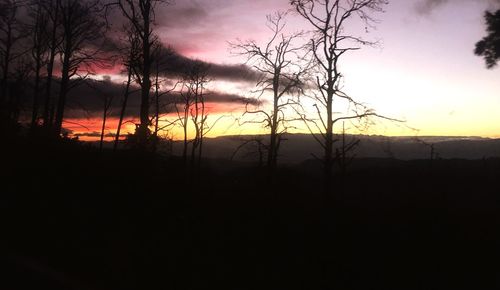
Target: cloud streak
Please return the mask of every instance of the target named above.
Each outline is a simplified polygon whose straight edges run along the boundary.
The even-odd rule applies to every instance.
[[[208,76],[215,80],[224,80],[236,82],[254,82],[259,79],[260,75],[249,67],[245,65],[228,65],[212,63],[190,58],[171,50],[165,50],[164,54],[160,57],[165,64],[164,75],[172,77],[179,77],[190,70],[193,66],[200,63],[208,67]]]
[[[496,8],[500,7],[500,0],[422,0],[416,3],[415,8],[416,12],[421,15],[425,15],[431,13],[438,8],[446,5],[459,4],[469,2],[479,2],[486,3]]]
[[[447,0],[426,0],[416,3],[416,4],[415,8],[418,13],[423,15],[431,13],[432,11],[438,7],[443,5],[450,1]]]
[[[289,2],[285,0],[281,1],[257,0],[250,1],[246,0],[184,0],[176,1],[175,5],[161,6],[157,15],[162,15],[156,21],[159,34],[162,40],[173,47],[182,54],[192,57],[202,57],[207,60],[222,62],[220,52],[227,51],[227,41],[246,35],[252,39],[262,34],[262,29],[255,29],[256,25],[263,27],[265,23],[265,15],[278,10],[285,10],[290,8]]]
[[[65,116],[72,119],[87,118],[97,118],[102,117],[105,97],[112,97],[113,101],[110,108],[109,117],[118,117],[120,112],[123,93],[125,89],[125,85],[108,81],[107,82],[88,79],[83,83],[75,88],[69,93],[68,102],[68,107]],[[228,105],[243,105],[248,103],[255,105],[259,104],[258,100],[232,93],[216,91],[207,91],[205,97],[206,103],[219,104],[218,108]],[[138,88],[133,88],[133,91],[129,98],[125,115],[128,118],[138,116],[140,108],[140,98]],[[173,93],[162,97],[162,104],[160,113],[163,114],[175,112],[173,106],[179,99],[178,93]]]

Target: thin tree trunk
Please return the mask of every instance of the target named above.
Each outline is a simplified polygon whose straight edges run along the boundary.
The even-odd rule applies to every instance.
[[[203,97],[203,88],[201,88],[200,98],[201,102],[202,109],[201,112],[201,119],[202,121],[200,127],[200,131],[199,142],[198,147],[199,145],[198,152],[198,173],[200,172],[201,164],[202,153],[204,134],[204,128],[206,120],[205,111],[205,103]]]
[[[184,120],[183,133],[184,131],[183,154],[183,161],[186,166],[187,163],[187,153],[188,149],[187,130],[187,115]]]
[[[129,96],[129,93],[132,75],[132,69],[130,65],[128,69],[126,88],[125,87],[124,97],[121,110],[118,124],[114,143],[113,147],[113,151],[116,151],[118,146],[120,135],[121,128],[123,121],[126,109]]]
[[[146,144],[149,130],[149,103],[151,84],[150,76],[151,66],[150,60],[151,58],[150,52],[151,48],[150,35],[150,16],[151,4],[150,0],[146,0],[144,6],[143,18],[144,24],[144,29],[142,37],[143,53],[143,77],[141,91],[140,123],[138,130],[138,135],[139,145],[144,148]]]
[[[15,84],[14,82],[14,87],[17,88],[14,93],[11,93],[10,96],[9,101],[10,115],[9,115],[13,123],[18,123],[20,114],[20,110],[21,94],[23,94],[23,91],[18,89],[22,88],[22,83],[21,85],[22,80],[16,80]]]
[[[203,136],[200,136],[200,138],[198,146],[198,165],[197,163],[198,171],[199,171],[201,167],[202,152],[203,144]]]
[[[38,114],[39,108],[39,93],[40,79],[41,63],[40,56],[41,58],[41,54],[38,50],[37,53],[36,59],[35,78],[34,92],[33,101],[32,116],[31,123],[31,127],[32,131],[37,125]]]
[[[51,106],[52,88],[53,70],[55,58],[55,47],[51,47],[50,53],[49,60],[47,64],[47,69],[46,86],[45,90],[44,109],[42,116],[44,128],[50,128],[52,125],[51,117],[50,116]]]
[[[332,192],[333,176],[332,177],[333,169],[333,113],[333,94],[334,96],[333,83],[332,78],[330,73],[328,85],[327,100],[327,120],[326,118],[327,125],[325,137],[326,137],[325,142],[324,170],[325,194],[325,201],[330,201],[331,196]]]
[[[268,152],[268,156],[267,165],[272,175],[275,169],[276,165],[277,158],[276,157],[277,151],[276,146],[277,148],[277,140],[278,118],[278,85],[275,80],[274,87],[274,94],[273,111],[271,123],[270,139],[270,143]]]
[[[51,33],[50,48],[49,59],[47,65],[47,76],[44,105],[44,110],[42,116],[43,122],[43,126],[48,130],[52,125],[52,119],[53,119],[51,111],[52,109],[51,99],[52,89],[53,71],[55,59],[57,42],[57,20],[59,16],[59,6],[60,0],[56,0],[55,9],[53,21],[53,25]]]
[[[271,126],[270,134],[269,138],[270,138],[268,153],[267,160],[267,166],[270,170],[272,172],[274,171],[275,159],[275,155],[276,149],[275,151],[276,143],[276,136],[277,138],[276,130],[276,126],[274,122],[274,115],[273,118],[273,122]]]
[[[186,168],[187,168],[187,162],[188,142],[188,125],[189,119],[188,121],[189,116],[190,100],[190,94],[189,92],[186,96],[184,106],[184,119],[183,128],[184,138],[183,157],[183,162]]]
[[[342,135],[342,144],[341,161],[342,180],[344,180],[346,175],[347,169],[347,160],[346,156],[347,154],[345,130],[345,123],[343,123],[342,126],[343,126]]]
[[[192,152],[191,157],[191,167],[194,171],[195,167],[196,155],[196,150],[199,145],[200,139],[200,126],[198,121],[200,116],[199,99],[200,90],[199,83],[196,83],[195,100],[195,117],[193,121],[195,128],[196,136],[195,134],[195,139],[193,142]]]
[[[39,109],[39,97],[40,75],[42,63],[42,58],[44,51],[43,43],[42,41],[43,27],[39,27],[47,23],[42,23],[41,17],[41,13],[42,7],[40,1],[37,4],[37,12],[34,25],[33,36],[33,45],[32,55],[35,60],[35,81],[33,98],[33,102],[31,124],[31,129],[34,130],[37,126],[38,117]]]
[[[198,144],[198,137],[195,137],[195,141],[194,139],[193,142],[191,150],[191,161],[190,166],[193,171],[195,169],[196,151]]]
[[[2,82],[2,90],[1,94],[2,98],[2,102],[8,103],[7,96],[8,78],[10,62],[10,58],[12,42],[12,29],[10,25],[8,25],[7,28],[6,49],[5,47],[4,61],[2,71],[3,71]],[[9,108],[8,111],[9,113]]]
[[[51,100],[50,104],[49,117],[49,122],[48,124],[51,129],[53,128],[54,121],[55,117],[55,100]]]
[[[57,137],[61,134],[64,115],[65,106],[70,77],[69,76],[70,55],[67,50],[64,54],[61,80],[60,91],[56,110],[54,128],[54,133]],[[66,38],[66,48],[71,48],[71,39]]]
[[[155,121],[154,138],[153,143],[154,141],[153,151],[157,151],[158,142],[159,118],[160,113],[159,102],[159,73],[158,69],[159,69],[158,61],[157,59],[156,65],[155,86]]]
[[[106,97],[104,102],[103,119],[102,125],[100,138],[99,151],[102,151],[103,147],[104,138],[106,121],[107,120],[108,106],[108,98]]]

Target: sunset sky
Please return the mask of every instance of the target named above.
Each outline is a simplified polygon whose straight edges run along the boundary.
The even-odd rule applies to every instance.
[[[386,12],[374,16],[381,22],[363,38],[381,41],[378,47],[366,47],[347,56],[342,61],[345,89],[351,96],[367,104],[381,114],[406,121],[405,123],[394,123],[386,121],[376,121],[363,134],[400,135],[442,135],[500,137],[500,129],[500,71],[486,69],[483,59],[473,54],[475,43],[485,35],[483,16],[485,9],[495,9],[495,1],[467,0],[430,1],[418,0],[394,0],[385,8]],[[252,39],[262,44],[271,35],[265,24],[267,14],[290,8],[287,0],[182,0],[173,5],[160,8],[157,14],[157,24],[156,31],[164,44],[173,47],[181,55],[224,66],[242,64],[244,59],[230,53],[228,41]],[[219,122],[210,135],[266,133],[261,127],[256,125],[237,126],[244,106],[242,101],[219,101],[213,104],[212,120],[221,115],[227,116]],[[214,79],[210,87],[215,91],[244,98],[251,98],[255,83],[250,80],[225,78]],[[99,131],[100,119],[97,115],[85,119],[69,118],[65,127],[76,132],[83,131],[82,127],[68,122],[73,122],[85,125],[91,131]],[[309,26],[300,18],[291,14],[288,18],[289,30],[308,30]],[[116,122],[112,119],[107,127],[113,131]],[[128,124],[128,129],[132,129],[134,125]],[[111,77],[119,81],[117,76]]]

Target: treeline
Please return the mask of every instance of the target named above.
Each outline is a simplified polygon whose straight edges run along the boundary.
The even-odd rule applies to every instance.
[[[1,2],[0,14],[1,30],[2,82],[1,87],[2,119],[15,123],[19,121],[22,102],[23,99],[32,99],[31,110],[30,126],[33,131],[38,127],[43,128],[47,135],[59,136],[62,132],[62,126],[69,92],[84,79],[93,72],[93,66],[104,64],[101,58],[105,43],[105,20],[101,4],[97,1],[77,1],[45,0],[36,1],[6,0]]]
[[[203,139],[218,121],[207,122],[209,111],[206,106],[207,83],[213,80],[209,77],[210,65],[200,61],[193,61],[176,74],[176,79],[169,78],[171,66],[171,56],[176,53],[161,42],[155,22],[160,7],[174,5],[170,0],[2,0],[0,10],[1,33],[0,38],[1,70],[1,115],[3,123],[16,124],[20,122],[21,100],[31,100],[29,124],[31,132],[58,139],[64,133],[63,126],[69,96],[74,88],[85,83],[101,69],[119,66],[122,70],[119,76],[125,84],[120,97],[121,106],[117,129],[114,135],[114,150],[118,148],[130,96],[137,92],[140,100],[135,133],[127,138],[129,144],[141,150],[156,151],[160,138],[159,133],[174,126],[181,126],[183,134],[183,160],[193,167],[200,163],[203,152]],[[248,101],[244,116],[254,116],[241,123],[259,123],[269,130],[269,140],[256,140],[271,175],[278,163],[279,149],[283,144],[283,135],[297,122],[301,122],[311,133],[323,149],[324,155],[316,157],[323,163],[327,193],[332,190],[331,176],[335,165],[345,168],[350,159],[348,155],[358,142],[343,139],[343,132],[336,132],[344,121],[363,120],[369,117],[382,117],[343,91],[340,64],[345,54],[373,43],[346,31],[346,23],[351,20],[359,21],[367,27],[373,27],[375,20],[372,15],[383,11],[387,0],[341,1],[291,0],[289,12],[278,12],[269,16],[267,26],[271,31],[269,40],[262,44],[251,41],[239,41],[231,44],[233,52],[245,56],[258,77],[256,81],[256,90],[262,98],[271,96],[271,100]],[[104,139],[107,118],[115,95],[102,93],[102,112],[101,149]],[[285,19],[289,13],[294,13],[304,20],[305,31],[288,33]],[[161,118],[164,111],[176,116],[175,120],[166,120]],[[310,100],[307,104],[303,102],[304,97]]]

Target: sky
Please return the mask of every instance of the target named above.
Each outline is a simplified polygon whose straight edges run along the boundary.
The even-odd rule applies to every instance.
[[[473,54],[475,43],[485,36],[483,16],[486,9],[495,9],[499,1],[489,0],[392,0],[385,8],[385,12],[374,15],[380,22],[363,37],[379,41],[379,46],[365,47],[346,56],[341,62],[344,79],[344,90],[351,96],[375,109],[378,113],[405,122],[394,122],[374,120],[360,131],[350,127],[352,133],[384,135],[427,136],[431,135],[500,137],[500,116],[497,112],[500,108],[500,73],[499,69],[487,70],[483,60]],[[231,67],[230,75],[240,75],[233,70],[244,63],[245,59],[232,53],[227,42],[251,39],[263,44],[271,35],[265,24],[267,14],[290,8],[287,0],[178,0],[175,5],[160,7],[156,17],[156,31],[163,43],[174,48],[183,57],[202,60],[218,66],[222,72]],[[210,89],[223,95],[234,96],[234,101],[222,98],[212,104],[211,120],[224,116],[212,131],[210,136],[266,133],[261,125],[249,124],[239,126],[242,122],[241,114],[244,109],[244,100],[254,97],[251,92],[255,87],[255,80],[247,77],[232,78],[223,72],[212,80]],[[101,118],[97,114],[83,119],[68,118],[65,127],[76,132],[89,131],[99,131]],[[303,19],[290,13],[287,22],[289,31],[311,29]],[[112,132],[116,123],[112,117],[107,128]],[[130,121],[126,126],[126,130],[133,130],[134,126]],[[307,132],[302,127],[296,132]]]

